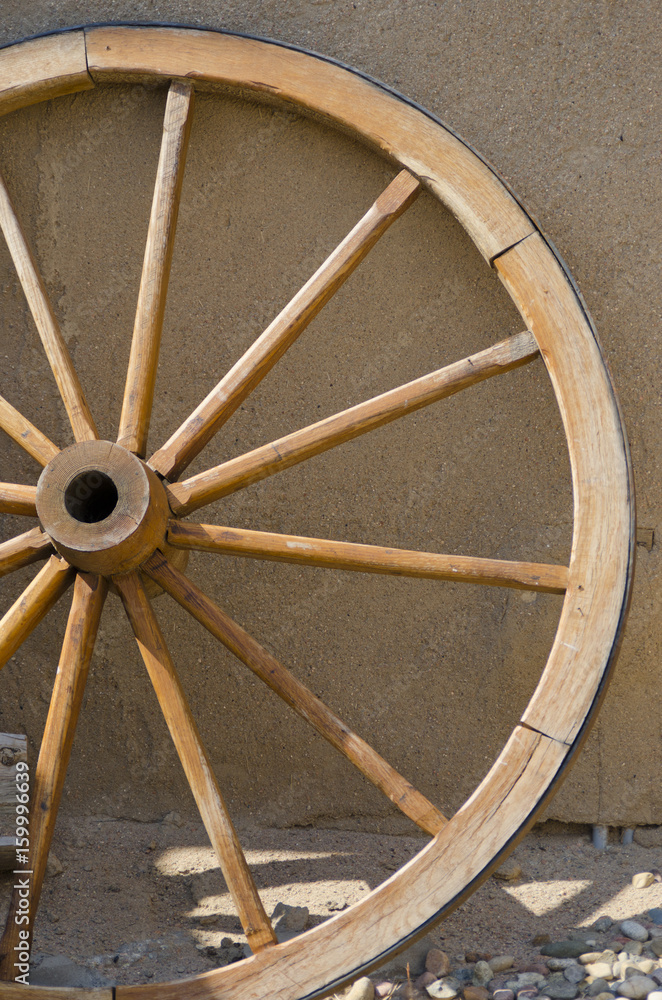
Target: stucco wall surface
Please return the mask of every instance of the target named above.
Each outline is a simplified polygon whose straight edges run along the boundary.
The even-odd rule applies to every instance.
[[[437,114],[486,156],[504,175],[565,258],[596,322],[622,402],[635,468],[639,526],[657,534],[652,550],[639,546],[633,602],[620,659],[601,715],[581,758],[546,814],[559,820],[629,826],[662,823],[660,500],[662,448],[659,267],[662,208],[659,147],[662,26],[654,2],[475,3],[299,0],[283,3],[4,1],[0,41],[93,21],[162,21],[229,29],[288,41],[337,58],[378,78]],[[562,598],[510,590],[364,575],[200,554],[190,559],[190,575],[445,812],[455,811],[487,771],[535,687],[556,627]],[[294,114],[222,96],[202,95],[197,100],[170,285],[150,444],[163,443],[358,220],[394,174],[393,167],[347,136]],[[545,368],[537,363],[479,386],[207,507],[201,520],[264,530],[420,549],[545,562],[568,560],[572,522],[572,498],[566,444]],[[12,113],[0,122],[0,165],[33,247],[103,438],[116,436],[165,102],[165,88],[112,85]],[[501,285],[454,219],[426,193],[386,234],[361,267],[191,467],[193,473],[476,351],[522,328],[521,321]],[[164,595],[155,606],[221,784],[235,812],[273,823],[333,823],[403,830],[388,803]],[[194,807],[118,600],[107,601],[65,792],[67,808],[147,819]],[[70,443],[68,428],[5,244],[0,247],[3,394],[60,444]],[[68,603],[63,600],[8,664],[1,679],[0,731],[27,732],[34,752],[43,729]],[[5,439],[2,480],[36,483],[37,465]],[[29,568],[2,581],[3,609],[35,573]],[[2,539],[24,529],[20,518],[0,517]]]

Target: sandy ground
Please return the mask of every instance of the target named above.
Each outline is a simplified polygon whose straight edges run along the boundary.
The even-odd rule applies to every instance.
[[[62,822],[53,849],[65,870],[46,881],[35,939],[36,954],[64,955],[113,984],[156,982],[207,971],[219,962],[204,949],[220,947],[222,939],[244,940],[203,829],[191,823],[141,823],[92,819]],[[645,915],[648,909],[662,905],[662,884],[657,882],[648,889],[633,889],[631,879],[635,873],[662,867],[662,849],[610,844],[604,852],[593,849],[589,829],[547,823],[533,830],[504,867],[517,863],[523,874],[511,883],[492,878],[429,936],[457,962],[471,951],[513,955],[523,965],[539,952],[531,943],[535,935],[548,934],[553,939],[566,937],[572,930],[588,927],[602,914],[617,919]],[[279,902],[308,906],[313,925],[360,899],[424,845],[422,839],[314,829],[278,830],[242,829],[241,838],[268,913]],[[3,874],[0,884],[2,903],[6,905],[11,877]]]

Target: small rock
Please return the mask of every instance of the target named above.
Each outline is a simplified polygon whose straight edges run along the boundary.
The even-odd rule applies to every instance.
[[[493,1000],[514,1000],[515,996],[514,991],[506,988],[499,988],[494,991],[493,996]]]
[[[427,954],[437,946],[431,936],[427,935],[385,962],[379,969],[379,974],[386,979],[406,978],[406,972],[408,964],[411,977],[416,977],[426,971],[425,963]]]
[[[655,990],[657,991],[654,991],[648,995],[648,1000],[662,1000],[662,991]]]
[[[303,906],[292,906],[279,901],[276,905],[271,915],[271,920],[275,930],[282,929],[290,931],[300,932],[306,929],[309,923],[310,916],[308,908]],[[363,982],[365,979],[359,979],[357,983]]]
[[[453,977],[458,980],[462,983],[467,983],[471,981],[473,975],[472,968],[465,967],[467,968],[456,969],[453,974]]]
[[[519,967],[518,973],[527,973],[531,972],[540,974],[544,977],[546,977],[548,973],[548,966],[541,962],[524,965]]]
[[[641,958],[636,962],[637,967],[643,974],[648,975],[657,967],[655,962],[651,959],[645,958]]]
[[[200,926],[212,926],[218,923],[218,914],[203,914],[197,918],[197,921]]]
[[[596,997],[606,991],[611,998],[612,994],[609,992],[609,983],[603,978],[595,978],[592,983],[590,983],[586,990],[586,995],[592,997]]]
[[[647,976],[640,975],[636,975],[631,978],[618,982],[616,987],[618,995],[625,997],[628,1000],[644,1000],[650,993],[655,992],[657,985],[653,979]]]
[[[655,907],[648,911],[648,916],[653,923],[657,925],[662,925],[662,908]]]
[[[544,945],[541,949],[541,954],[557,958],[577,958],[582,954],[586,952],[586,943],[582,940],[568,940],[554,942]]]
[[[374,1000],[375,994],[374,986],[371,980],[367,977],[363,977],[355,982],[352,986],[350,991],[344,1000]]]
[[[657,937],[648,943],[648,945],[655,955],[662,958],[662,935],[661,937]]]
[[[551,942],[551,938],[549,934],[541,933],[535,935],[531,942],[532,945],[538,947],[542,945],[547,944]]]
[[[374,991],[377,998],[385,998],[392,994],[395,988],[394,983],[386,981],[381,983],[376,986]]]
[[[460,985],[456,980],[448,979],[441,979],[432,983],[425,988],[428,995],[439,1000],[452,1000],[460,994]]]
[[[614,994],[608,990],[597,995],[593,1000],[614,1000]]]
[[[602,932],[606,932],[612,927],[613,923],[612,919],[608,916],[604,915],[596,920],[593,926],[596,931]]]
[[[633,940],[643,942],[647,940],[649,936],[647,929],[635,920],[625,920],[620,923],[620,929],[623,934]]]
[[[642,872],[634,875],[632,879],[632,883],[633,887],[641,889],[647,888],[655,882],[655,877],[652,872]]]
[[[430,971],[426,971],[416,979],[414,984],[417,989],[424,990],[427,986],[436,981],[439,977]]]
[[[502,955],[500,956],[495,956],[488,961],[489,966],[496,975],[511,968],[514,962],[514,956]]]
[[[184,825],[184,821],[181,816],[177,811],[172,811],[163,816],[162,823],[175,826],[180,828]]]
[[[550,957],[547,963],[549,969],[554,972],[561,971],[561,972],[570,965],[575,964],[576,959],[572,958],[562,958]]]
[[[483,961],[478,961],[475,966],[473,972],[473,985],[486,986],[494,977],[493,971],[487,962]]]
[[[516,862],[508,861],[499,868],[493,873],[493,878],[504,881],[514,881],[518,879],[522,876],[522,869]]]
[[[538,973],[526,972],[518,974],[517,979],[509,981],[506,984],[507,988],[518,991],[526,987],[537,986],[545,981],[545,977]]]
[[[447,954],[439,949],[433,948],[428,951],[425,962],[425,968],[427,972],[434,974],[434,980],[440,979],[448,975],[451,970],[451,965],[450,960]]]
[[[612,980],[614,977],[612,964],[605,962],[596,962],[585,965],[585,972],[596,979],[605,980]]]
[[[564,969],[563,972],[564,977],[568,982],[577,984],[581,982],[585,979],[586,973],[584,967],[576,963],[573,963]]]
[[[527,986],[517,991],[517,1000],[533,1000],[537,997],[538,993],[537,987],[533,986]]]
[[[569,982],[563,978],[556,980],[549,980],[545,988],[546,995],[553,1000],[574,1000],[579,991],[577,985]]]
[[[624,950],[620,953],[619,957],[623,958],[632,956],[636,957],[640,956],[643,950],[643,943],[640,941],[631,940],[626,943]]]
[[[651,977],[658,985],[662,985],[662,969],[658,969],[651,973]]]
[[[591,963],[595,962],[600,958],[601,952],[591,951],[592,952],[587,952],[579,956],[579,960],[582,965],[587,965]]]
[[[481,986],[473,985],[470,984],[465,987],[463,991],[464,1000],[488,1000],[489,994],[487,989]]]
[[[64,866],[53,852],[49,852],[47,861],[46,874],[46,878],[55,877],[63,873],[65,869]]]

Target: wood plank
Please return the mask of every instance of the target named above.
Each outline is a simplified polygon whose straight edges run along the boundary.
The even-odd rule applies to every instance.
[[[79,573],[76,578],[71,606],[38,759],[33,778],[30,811],[30,840],[28,872],[33,872],[29,877],[29,924],[25,925],[31,935],[38,909],[42,886],[73,741],[102,610],[107,591],[106,581],[100,577]],[[6,927],[0,943],[0,979],[14,979],[14,950],[19,941],[19,928],[14,918],[20,909],[20,897],[16,886],[12,893]]]
[[[194,77],[197,87],[235,88],[256,98],[324,118],[328,122],[350,132],[421,179],[463,225],[487,261],[535,230],[533,224],[488,164],[449,129],[429,115],[357,73],[314,56],[271,43],[213,32],[161,28],[139,29],[118,26],[87,29],[88,68],[96,81],[167,77]]]
[[[46,558],[53,553],[53,547],[49,536],[38,526],[0,544],[0,577],[34,562]]]
[[[149,465],[166,478],[176,479],[211,438],[267,374],[361,262],[386,230],[413,202],[420,192],[420,183],[407,171],[401,171],[347,236],[255,342],[168,441],[150,460]]]
[[[161,708],[209,837],[218,857],[221,868],[249,943],[254,953],[277,942],[275,933],[265,912],[217,782],[170,655],[138,573],[132,573],[114,578]]]
[[[73,568],[58,556],[53,555],[7,612],[0,622],[0,669],[12,657],[22,643],[40,622],[72,583],[75,575]]]
[[[96,439],[98,435],[79,380],[50,302],[45,284],[39,272],[12,204],[4,181],[0,175],[0,225],[41,340],[59,389],[76,441]]]
[[[0,733],[0,871],[14,869],[16,865],[16,841],[15,834],[16,812],[16,775],[15,766],[19,761],[27,762],[27,737],[23,734]]]
[[[154,391],[172,255],[192,117],[194,91],[192,83],[173,81],[170,86],[165,111],[161,146],[146,245],[117,444],[141,456],[145,455]]]
[[[0,427],[18,444],[43,466],[47,465],[55,455],[61,450],[52,442],[3,397],[0,395]]]
[[[339,751],[407,816],[432,837],[447,823],[446,817],[363,740],[349,729],[326,705],[178,570],[158,550],[142,565],[141,570],[153,579],[227,648]]]
[[[93,88],[94,83],[87,70],[84,32],[81,30],[29,40],[0,50],[0,115],[40,101]]]
[[[171,508],[176,515],[183,515],[327,450],[495,375],[509,371],[533,360],[539,353],[533,334],[526,330],[474,355],[334,415],[179,483],[174,483],[167,488]]]
[[[566,566],[442,554],[273,533],[171,520],[168,526],[167,542],[175,548],[190,549],[335,569],[464,582],[559,594],[565,593],[568,572]]]
[[[26,986],[19,983],[7,983],[3,982],[1,986],[1,994],[2,1000],[26,1000],[26,997],[36,997],[40,1000],[115,1000],[116,995],[112,987],[105,988],[51,987],[33,987],[31,993],[26,993]]]
[[[37,517],[36,502],[36,487],[16,484],[0,483],[0,513]]]
[[[567,594],[548,664],[521,721],[555,739],[571,743],[577,736],[599,693],[604,696],[608,671],[614,660],[614,648],[628,599],[634,548],[634,502],[630,502],[632,487],[629,476],[627,449],[618,406],[596,337],[566,275],[541,236],[535,234],[496,260],[497,271],[536,337],[555,392],[564,425],[572,470],[575,515]]]
[[[241,996],[279,1000],[300,1000],[301,995],[333,993],[344,982],[357,977],[357,970],[377,965],[410,928],[418,927],[456,908],[501,862],[502,857],[533,823],[546,801],[545,793],[567,758],[569,747],[518,726],[484,781],[438,835],[406,865],[406,877],[389,879],[357,903],[307,932],[304,939],[296,938],[282,944],[271,954],[254,955],[250,960],[210,971],[203,978],[186,982],[187,1000],[233,1000]],[[116,1000],[181,1000],[181,983],[116,987]]]

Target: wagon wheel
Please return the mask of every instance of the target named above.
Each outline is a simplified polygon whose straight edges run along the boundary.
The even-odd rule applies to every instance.
[[[570,277],[531,219],[484,161],[431,115],[375,82],[332,61],[279,44],[216,32],[163,27],[107,26],[38,38],[4,50],[0,62],[0,106],[6,111],[113,80],[169,80],[163,135],[117,444],[102,443],[5,185],[0,186],[0,222],[77,441],[62,451],[6,401],[0,399],[0,426],[45,467],[37,485],[1,484],[0,512],[38,517],[41,525],[0,545],[0,568],[6,573],[38,560],[48,560],[0,625],[0,661],[3,665],[73,582],[73,599],[37,768],[31,813],[30,912],[34,919],[92,649],[109,581],[121,596],[183,766],[254,954],[245,961],[179,983],[115,988],[116,999],[268,997],[279,1000],[318,996],[377,963],[450,911],[479,884],[534,820],[583,740],[604,692],[627,611],[633,558],[633,501],[627,445],[617,403],[593,328]],[[328,567],[522,588],[565,595],[556,637],[539,684],[501,754],[474,794],[449,820],[189,580],[172,555],[191,548]],[[171,254],[195,89],[218,87],[299,109],[349,131],[399,165],[400,172],[353,230],[189,418],[153,456],[145,457]],[[569,566],[451,556],[194,524],[179,520],[206,504],[439,399],[541,357],[547,367],[566,431],[574,488],[574,536]],[[340,751],[432,839],[408,865],[360,902],[296,939],[277,945],[146,593],[143,578],[154,580]],[[526,330],[494,346],[181,482],[186,467],[274,365],[391,224],[414,200],[423,185],[453,212],[502,281],[523,317]],[[15,895],[2,943],[2,976],[10,980],[21,900]],[[29,987],[3,984],[1,997],[32,995]],[[41,990],[40,995],[76,997],[78,990]]]

